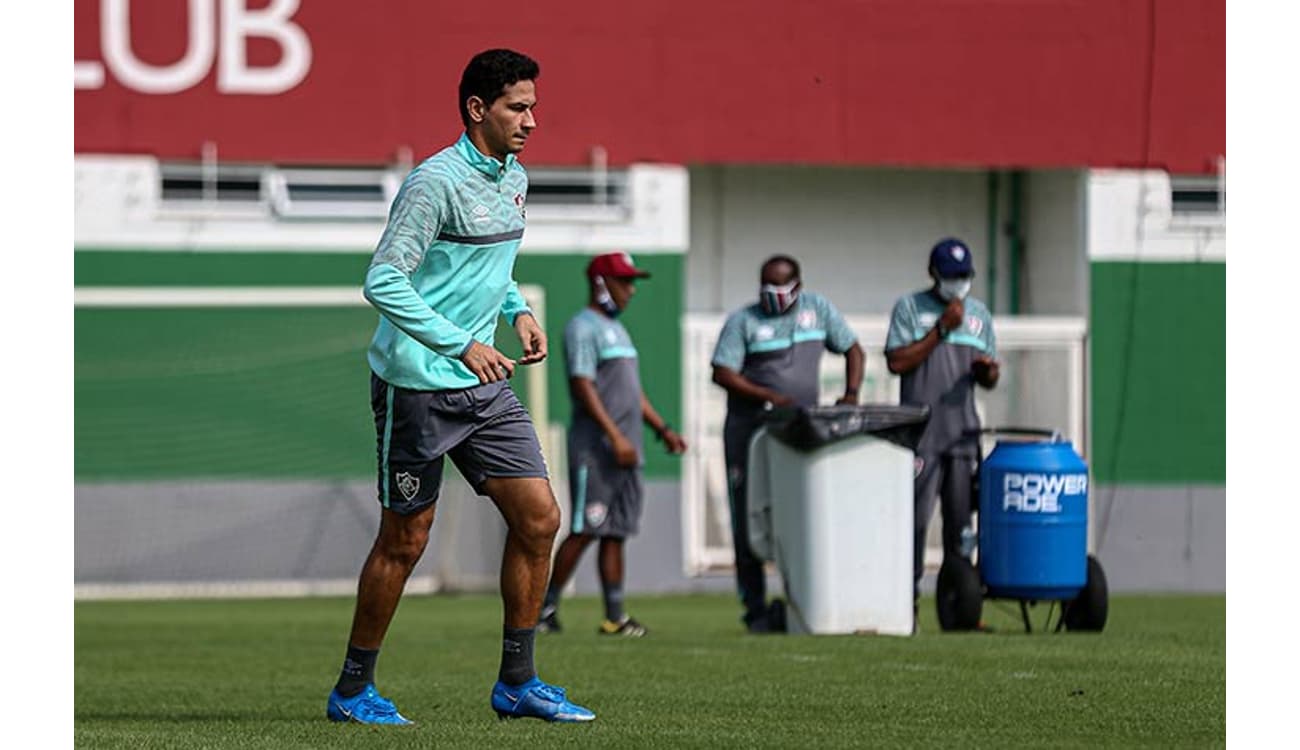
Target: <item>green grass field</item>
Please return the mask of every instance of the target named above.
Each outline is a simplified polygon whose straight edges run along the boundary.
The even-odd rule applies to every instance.
[[[986,620],[997,630],[987,634],[940,634],[929,601],[925,602],[921,634],[913,638],[749,636],[736,623],[737,607],[731,596],[630,597],[629,606],[652,630],[645,640],[612,640],[595,635],[600,603],[591,597],[566,600],[561,614],[566,633],[539,637],[538,666],[544,679],[567,686],[573,698],[598,712],[598,721],[587,725],[551,725],[533,721],[498,722],[487,703],[498,665],[500,606],[496,596],[412,596],[402,603],[379,662],[378,685],[418,726],[382,729],[326,722],[323,708],[341,660],[353,602],[344,598],[246,601],[78,602],[75,608],[75,745],[90,748],[144,748],[685,747],[1216,747],[1225,745],[1225,600],[1223,596],[1115,596],[1104,634],[1025,634],[1011,605],[985,603]],[[1030,612],[1038,629],[1049,612],[1041,605]]]

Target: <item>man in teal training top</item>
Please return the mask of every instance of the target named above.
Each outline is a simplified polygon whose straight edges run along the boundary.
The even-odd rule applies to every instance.
[[[533,424],[507,382],[516,367],[543,361],[548,342],[513,280],[513,266],[525,225],[526,172],[516,159],[537,124],[533,114],[539,65],[525,55],[496,48],[476,55],[465,68],[459,87],[459,108],[465,131],[458,141],[413,168],[400,188],[365,279],[364,295],[382,313],[367,356],[371,370],[371,402],[377,434],[378,497],[382,507],[378,535],[361,572],[346,658],[327,704],[328,719],[373,724],[411,724],[373,685],[376,659],[405,583],[426,547],[447,455],[474,489],[494,502],[508,527],[500,577],[504,616],[501,664],[489,703],[501,717],[533,717],[562,722],[591,721],[594,713],[569,701],[563,689],[540,681],[533,662],[534,633],[549,572],[550,551],[561,520]],[[516,363],[493,347],[499,315],[515,326],[524,353]]]

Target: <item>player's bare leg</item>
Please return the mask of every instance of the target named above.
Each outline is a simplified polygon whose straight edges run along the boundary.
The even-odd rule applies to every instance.
[[[546,478],[492,478],[485,481],[484,490],[494,501],[506,522],[508,530],[502,562],[500,581],[507,628],[531,628],[536,624],[549,574],[551,549],[560,525],[560,510]]]
[[[624,540],[620,538],[602,538],[599,547],[599,571],[602,582],[616,583],[621,584],[624,576]]]
[[[435,513],[436,504],[421,511],[408,516],[384,509],[378,534],[361,572],[350,640],[353,646],[368,649],[379,649],[401,597],[406,581],[425,550]]]
[[[580,561],[583,554],[594,538],[587,534],[570,534],[561,544],[557,551],[538,624],[539,631],[559,633],[562,629],[558,616],[558,608],[561,592],[568,582]]]
[[[555,558],[551,581],[553,587],[560,588],[567,584],[583,554],[595,537],[585,534],[571,534],[561,543]]]
[[[643,625],[629,616],[624,610],[623,592],[624,570],[624,539],[619,537],[602,537],[600,540],[598,566],[604,596],[605,618],[599,632],[606,635],[619,635],[631,637],[642,637],[648,632]]]

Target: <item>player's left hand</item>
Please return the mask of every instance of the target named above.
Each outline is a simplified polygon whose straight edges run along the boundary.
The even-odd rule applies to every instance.
[[[524,365],[536,364],[544,360],[547,355],[547,341],[545,333],[532,314],[521,314],[516,317],[514,326],[521,342],[523,355],[517,360],[517,364]]]

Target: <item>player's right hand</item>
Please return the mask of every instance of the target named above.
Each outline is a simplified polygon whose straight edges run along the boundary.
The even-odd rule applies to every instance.
[[[513,374],[515,362],[494,348],[475,341],[461,357],[462,362],[478,377],[481,384],[504,380]]]
[[[623,468],[635,468],[639,462],[639,455],[634,445],[625,437],[619,434],[611,443],[611,447],[617,464]]]
[[[960,299],[953,299],[948,303],[940,317],[940,323],[945,331],[949,331],[958,328],[962,325],[964,318],[964,302]]]
[[[774,392],[768,399],[768,401],[774,407],[782,407],[794,405],[794,399],[786,395]]]

